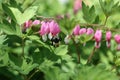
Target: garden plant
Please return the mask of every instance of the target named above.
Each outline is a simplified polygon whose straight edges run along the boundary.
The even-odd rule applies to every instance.
[[[120,80],[120,0],[0,0],[0,80]]]

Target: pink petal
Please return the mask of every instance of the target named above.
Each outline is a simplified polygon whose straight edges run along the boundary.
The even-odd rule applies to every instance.
[[[88,28],[86,34],[89,35],[93,34],[94,32],[95,31],[91,28]]]
[[[44,35],[49,33],[49,22],[42,22],[42,23],[39,33],[41,34],[39,35]]]
[[[116,43],[120,44],[120,35],[116,34],[114,37],[114,38],[116,42]]]
[[[78,25],[77,24],[73,30],[73,34],[75,35],[79,35],[80,26]]]
[[[95,34],[94,35],[95,40],[98,42],[100,42],[102,38],[102,34],[101,30],[96,30]]]
[[[85,29],[87,28],[81,28],[79,31],[79,33],[80,35],[85,34],[87,30]]]
[[[51,21],[49,25],[50,31],[50,33],[54,36],[56,36],[60,31],[59,25],[54,21]]]
[[[24,23],[24,28],[28,28],[31,27],[32,23],[32,20],[29,20]]]
[[[39,25],[40,24],[40,20],[34,20],[32,24],[35,25]]]
[[[82,7],[82,0],[74,0],[74,14],[76,14]]]
[[[106,40],[110,40],[112,36],[112,35],[111,31],[107,31],[106,34]]]

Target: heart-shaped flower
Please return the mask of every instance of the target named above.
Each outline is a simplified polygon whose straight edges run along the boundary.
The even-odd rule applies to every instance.
[[[102,31],[100,30],[96,30],[95,35],[94,33],[94,38],[96,42],[95,43],[95,47],[98,48],[100,47],[101,43],[100,42],[102,38]]]

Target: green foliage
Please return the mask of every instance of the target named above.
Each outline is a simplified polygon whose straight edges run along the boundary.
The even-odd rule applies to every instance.
[[[106,47],[106,43],[105,34],[106,30],[112,30],[112,35],[119,34],[119,27],[120,23],[119,18],[120,4],[119,0],[114,1],[112,0],[88,0],[90,1],[84,0],[82,3],[82,8],[76,16],[74,13],[73,6],[74,0],[66,0],[66,2],[62,3],[63,0],[0,0],[0,80],[119,80],[120,70],[120,52],[115,49],[117,45],[113,39],[114,37],[112,36],[111,45],[110,49]],[[25,27],[24,24],[26,21],[31,20],[49,21],[54,20],[59,24],[61,31],[58,36],[62,39],[57,43],[58,47],[52,45],[53,41],[49,39],[45,42],[43,41],[39,31],[41,24],[37,25],[32,25],[28,28]],[[76,36],[72,35],[74,27],[79,24],[81,28],[85,28],[90,27],[94,29],[94,31],[97,29],[101,29],[103,34],[101,42],[101,46],[98,50],[94,48],[95,41],[93,38],[94,35],[87,35],[85,34],[80,36]],[[66,35],[69,35],[70,40],[69,44],[65,44],[64,39]],[[93,52],[89,65],[87,62],[89,58]],[[103,25],[108,24],[105,26]]]
[[[4,11],[5,9],[6,14],[8,15],[16,22],[20,25],[24,23],[26,21],[30,19],[34,16],[36,11],[37,11],[37,6],[34,6],[30,7],[23,12],[21,12],[18,8],[5,5],[4,3],[3,6],[2,4]],[[28,16],[28,14],[29,14],[29,15]]]
[[[57,55],[61,55],[59,56],[67,54],[68,50],[67,51],[68,46],[64,45],[61,45],[61,46],[55,49],[56,56]]]
[[[83,66],[80,70],[76,70],[76,73],[74,74],[76,74],[73,78],[73,80],[82,80],[80,79],[85,80],[102,80],[100,79],[105,80],[119,80],[119,78],[114,74],[116,73],[112,73],[104,69],[104,65],[97,65],[99,66],[94,67],[96,66],[87,67],[89,66]]]
[[[83,10],[82,8],[83,16],[84,20],[89,23],[93,23],[96,17],[95,8],[93,5],[90,9],[87,5],[85,5],[84,1],[82,4]]]
[[[120,2],[116,2],[116,3],[112,0],[105,0],[103,3],[103,0],[99,0],[101,7],[103,11],[106,16],[110,16],[114,13],[118,12],[120,8],[119,3]]]
[[[10,26],[4,24],[0,24],[1,28],[0,26],[0,29],[4,31],[5,33],[9,34],[13,35],[11,34],[15,34],[15,29]]]

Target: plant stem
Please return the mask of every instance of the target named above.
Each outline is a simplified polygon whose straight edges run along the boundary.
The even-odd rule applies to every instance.
[[[103,25],[105,26],[108,18],[108,16],[106,16],[105,19],[105,21]]]
[[[55,53],[51,46],[49,45],[50,50],[54,53]]]
[[[78,57],[78,63],[80,63],[80,53],[78,47],[78,45],[75,41],[73,37],[72,39],[75,46]]]
[[[26,80],[30,80],[35,74],[36,73],[40,70],[37,70],[31,74]]]
[[[90,63],[91,60],[93,56],[96,49],[95,47],[94,47],[89,57],[88,56],[87,64]]]
[[[24,48],[25,44],[24,41],[24,37],[22,37],[22,55],[24,59]]]

